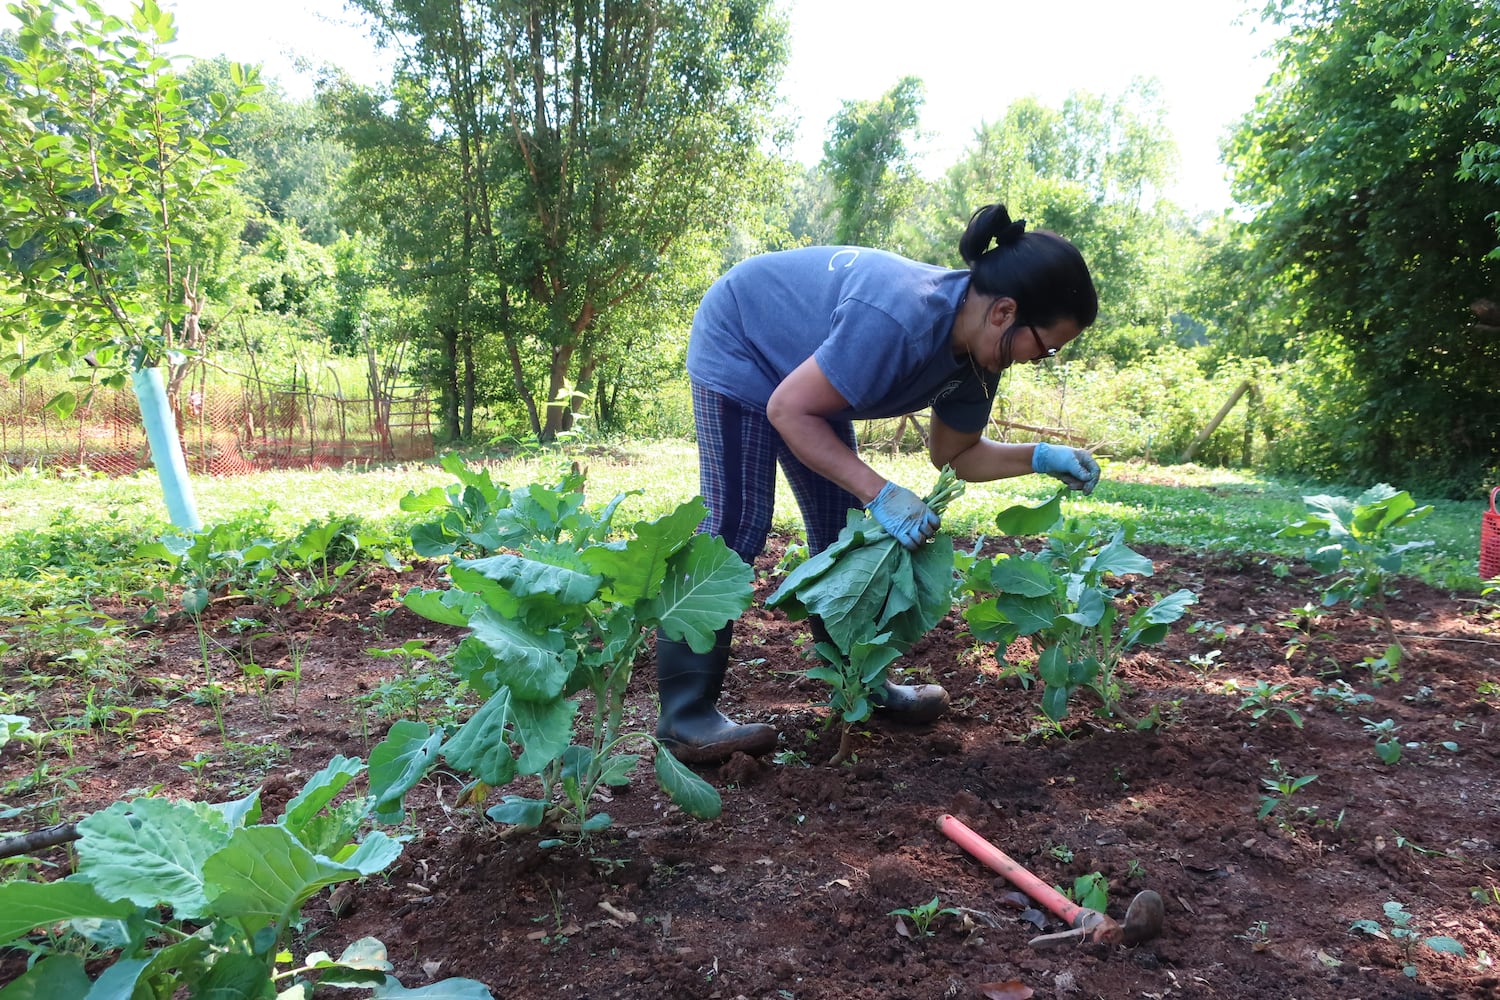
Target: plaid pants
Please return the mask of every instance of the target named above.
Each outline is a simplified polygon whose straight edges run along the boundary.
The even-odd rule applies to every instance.
[[[815,553],[833,543],[846,521],[848,509],[863,506],[855,496],[806,467],[791,451],[762,410],[747,406],[695,383],[691,389],[700,460],[700,490],[710,512],[699,530],[718,536],[747,563],[762,553],[771,525],[775,491],[776,463],[780,463],[801,511],[810,550]],[[836,434],[852,451],[857,447],[852,421],[829,421]]]

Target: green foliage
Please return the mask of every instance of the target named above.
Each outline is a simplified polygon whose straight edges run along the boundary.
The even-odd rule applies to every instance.
[[[829,124],[829,137],[825,143],[823,167],[834,189],[834,228],[831,242],[847,245],[886,246],[896,219],[912,202],[917,176],[908,142],[916,133],[924,100],[922,80],[908,75],[877,99],[870,101],[845,100]]]
[[[894,539],[867,512],[850,509],[846,524],[834,542],[793,569],[767,602],[767,607],[784,609],[793,621],[811,615],[821,620],[832,642],[819,642],[816,649],[827,665],[809,669],[808,675],[831,685],[830,705],[846,725],[837,760],[847,757],[849,725],[869,718],[890,664],[935,626],[953,606],[955,553],[951,536],[941,533],[911,552]],[[925,501],[940,516],[966,487],[946,465]]]
[[[1432,540],[1396,542],[1398,533],[1429,516],[1434,511],[1431,505],[1418,507],[1409,494],[1378,483],[1353,500],[1333,495],[1304,496],[1309,514],[1302,520],[1289,525],[1277,533],[1282,537],[1309,539],[1321,544],[1308,555],[1309,564],[1322,576],[1336,576],[1321,596],[1325,607],[1346,601],[1356,609],[1368,604],[1382,612],[1397,574],[1401,572],[1406,553],[1433,547]]]
[[[1500,7],[1468,0],[1400,0],[1383,4],[1324,3],[1319,0],[1275,0],[1266,12],[1284,31],[1276,47],[1278,71],[1229,144],[1237,199],[1254,210],[1253,239],[1236,281],[1268,290],[1258,323],[1295,339],[1294,354],[1316,364],[1319,377],[1307,397],[1312,415],[1299,472],[1322,477],[1333,467],[1344,482],[1400,480],[1439,496],[1469,497],[1494,477],[1500,446],[1500,343],[1493,335],[1493,320],[1474,321],[1497,287],[1495,185],[1500,179],[1493,133],[1500,106],[1494,54],[1500,44]]]
[[[1265,819],[1294,796],[1300,790],[1317,779],[1318,775],[1308,775],[1295,777],[1286,772],[1279,760],[1273,759],[1269,762],[1273,773],[1261,779],[1263,790],[1260,808],[1257,814],[1257,819]],[[1284,816],[1278,821],[1285,827],[1291,822]]]
[[[1383,940],[1393,940],[1401,950],[1403,974],[1414,979],[1419,975],[1415,960],[1416,949],[1421,945],[1437,952],[1462,956],[1466,953],[1461,943],[1446,935],[1419,937],[1413,917],[1399,901],[1387,901],[1383,907],[1385,927],[1378,920],[1360,919],[1350,924],[1349,933],[1359,932]]]
[[[929,902],[908,908],[900,908],[889,911],[887,915],[908,919],[912,922],[918,937],[933,936],[932,924],[940,916],[958,916],[960,911],[951,907],[941,907],[939,896],[935,896]]]
[[[302,907],[322,888],[384,872],[400,854],[401,844],[377,830],[355,840],[375,800],[371,795],[337,799],[366,768],[361,761],[339,756],[311,777],[274,823],[263,820],[258,792],[236,801],[213,804],[146,798],[117,803],[78,822],[77,868],[72,878],[50,882],[10,881],[0,885],[0,943],[29,949],[42,957],[2,993],[6,996],[55,996],[114,995],[165,1000],[184,994],[248,998],[310,997],[315,984],[368,989],[375,1000],[408,995],[392,975],[382,944],[369,937],[353,943],[336,959],[321,951],[308,955],[301,965],[286,969],[285,945],[300,924]],[[115,959],[91,984],[77,949],[29,941],[31,930],[60,924],[75,938]],[[480,1000],[491,996],[481,983],[452,978],[440,985],[450,996]]]
[[[1290,684],[1284,683],[1274,683],[1261,679],[1244,695],[1237,711],[1248,712],[1256,724],[1274,713],[1282,713],[1298,730],[1303,727],[1302,716],[1288,704],[1291,696],[1284,694]]]
[[[718,539],[695,531],[706,510],[697,498],[654,520],[637,522],[622,534],[613,520],[624,493],[597,511],[586,510],[582,473],[571,470],[552,487],[536,484],[512,490],[454,461],[459,486],[407,497],[406,506],[440,515],[413,531],[414,545],[474,552],[473,558],[455,555],[449,564],[450,590],[410,590],[402,600],[408,608],[435,621],[468,627],[469,633],[452,654],[453,669],[485,703],[453,734],[400,722],[406,776],[414,780],[441,755],[453,768],[473,775],[484,789],[502,787],[519,777],[538,776],[540,797],[506,796],[487,813],[497,821],[535,828],[550,820],[563,832],[586,834],[609,826],[608,814],[590,815],[591,797],[600,786],[624,784],[640,757],[625,746],[653,736],[624,729],[624,698],[633,667],[648,632],[656,629],[703,652],[712,646],[715,632],[739,616],[750,603],[751,569]],[[721,809],[717,792],[657,745],[655,763],[658,780],[676,804],[691,815],[711,819]],[[573,744],[575,718],[584,710],[582,691],[593,696],[587,744]]]
[[[251,108],[246,99],[260,89],[253,70],[231,69],[229,89],[194,100],[185,95],[164,49],[175,35],[172,15],[152,0],[139,0],[125,19],[105,14],[96,4],[26,0],[9,8],[20,24],[16,37],[21,55],[3,60],[14,86],[0,91],[0,142],[8,152],[8,165],[0,169],[0,226],[7,234],[0,291],[24,307],[0,316],[0,338],[26,337],[30,356],[22,367],[66,365],[89,351],[109,370],[156,366],[181,346],[184,319],[183,288],[195,256],[186,230],[240,164],[226,155],[221,129],[234,116]],[[69,396],[56,401],[60,411],[72,407]]]
[[[975,638],[996,643],[1002,651],[1019,637],[1032,636],[1042,647],[1036,671],[1044,683],[1042,707],[1047,718],[1058,725],[1066,717],[1069,698],[1077,691],[1090,690],[1100,699],[1100,715],[1119,715],[1122,690],[1115,673],[1122,655],[1136,646],[1160,642],[1197,597],[1184,588],[1144,606],[1129,607],[1135,586],[1125,584],[1126,577],[1150,577],[1155,570],[1149,560],[1129,548],[1122,528],[1106,541],[1101,530],[1074,519],[1061,523],[1061,501],[1067,490],[1060,490],[1045,504],[1036,508],[1019,505],[1000,511],[995,525],[1006,535],[1030,535],[1051,529],[1044,547],[1037,552],[979,560],[971,566],[960,588],[976,598],[963,613]]]

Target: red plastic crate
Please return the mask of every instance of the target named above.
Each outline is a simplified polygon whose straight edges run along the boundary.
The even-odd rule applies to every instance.
[[[1490,509],[1483,516],[1480,543],[1479,574],[1482,579],[1487,580],[1500,577],[1500,513],[1496,509],[1496,497],[1500,492],[1500,486],[1491,492]]]

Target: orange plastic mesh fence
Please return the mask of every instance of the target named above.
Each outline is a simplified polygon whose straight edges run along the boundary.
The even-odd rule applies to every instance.
[[[239,388],[215,386],[184,387],[175,400],[176,417],[189,471],[195,474],[230,475],[286,468],[339,467],[352,462],[426,459],[435,453],[426,394],[408,389],[377,407],[370,399],[343,399],[302,390],[289,391],[251,382]],[[0,461],[13,468],[77,468],[112,476],[126,475],[151,467],[151,456],[133,392],[98,389],[65,420],[44,409],[53,392],[19,380],[0,379]]]

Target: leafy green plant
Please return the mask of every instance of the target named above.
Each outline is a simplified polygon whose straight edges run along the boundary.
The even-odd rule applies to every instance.
[[[335,799],[366,769],[360,760],[339,756],[311,777],[274,822],[264,822],[258,791],[238,800],[214,804],[146,798],[116,803],[77,822],[77,870],[70,878],[47,882],[16,880],[0,884],[0,944],[29,948],[40,958],[9,988],[25,996],[114,996],[168,1000],[179,995],[310,1000],[315,985],[369,989],[376,1000],[411,995],[395,979],[381,943],[367,937],[347,947],[337,959],[318,951],[294,965],[284,948],[300,922],[301,908],[322,889],[382,872],[400,856],[401,844],[378,830],[355,839],[383,788],[373,781],[372,794]],[[91,983],[78,948],[56,947],[53,938],[32,939],[33,929],[65,925],[68,936],[116,959]],[[482,983],[452,978],[437,986],[444,995],[467,1000],[492,997]]]
[[[404,720],[391,727],[411,760],[411,783],[439,758],[476,778],[475,798],[527,775],[540,781],[539,796],[506,795],[486,813],[499,822],[582,835],[604,829],[612,822],[607,814],[589,815],[590,803],[600,786],[625,784],[640,757],[626,748],[636,742],[656,743],[655,770],[660,785],[685,813],[708,819],[722,807],[715,789],[681,764],[648,732],[629,732],[623,725],[625,691],[648,633],[656,629],[701,651],[713,645],[716,631],[739,616],[750,603],[752,569],[715,537],[695,531],[707,511],[698,498],[679,505],[671,514],[618,532],[612,520],[624,493],[596,512],[585,509],[583,475],[574,469],[552,486],[537,484],[509,490],[453,461],[462,486],[405,497],[402,509],[439,513],[438,519],[412,530],[418,552],[473,550],[476,558],[453,557],[448,568],[452,589],[408,591],[402,601],[409,609],[432,620],[470,629],[450,658],[454,671],[485,702],[453,733]],[[592,696],[585,743],[572,742],[585,691]]]
[[[1287,773],[1278,759],[1273,759],[1269,762],[1273,774],[1261,779],[1263,790],[1260,809],[1257,814],[1257,819],[1265,819],[1294,796],[1300,790],[1317,779],[1318,775],[1309,775],[1294,777]],[[1289,821],[1283,816],[1278,821],[1283,828],[1288,827]]]
[[[1310,693],[1312,697],[1327,699],[1333,703],[1337,711],[1341,712],[1346,709],[1369,703],[1374,700],[1373,695],[1357,691],[1346,681],[1337,678],[1327,687],[1316,687]]]
[[[1325,589],[1321,599],[1326,607],[1345,601],[1356,609],[1369,605],[1380,615],[1390,633],[1395,632],[1385,611],[1386,598],[1392,591],[1393,579],[1401,570],[1406,552],[1433,547],[1432,540],[1397,542],[1394,536],[1432,514],[1432,506],[1418,507],[1409,494],[1380,483],[1364,492],[1355,500],[1329,495],[1304,496],[1309,515],[1277,532],[1278,537],[1307,538],[1319,545],[1307,555],[1309,563],[1320,575],[1336,577]]]
[[[820,619],[832,642],[821,642],[815,647],[825,664],[810,668],[807,675],[831,685],[830,704],[843,726],[835,764],[850,758],[852,727],[872,716],[875,697],[886,681],[889,666],[951,610],[954,590],[954,551],[951,537],[942,533],[909,552],[863,510],[853,509],[835,542],[794,569],[766,602],[769,608],[782,608],[793,621],[812,615]],[[924,502],[940,516],[965,487],[950,468],[945,467]]]
[[[958,916],[960,911],[951,907],[941,907],[940,896],[934,896],[929,902],[916,906],[891,910],[887,915],[898,917],[898,928],[904,927],[899,921],[910,920],[915,929],[915,936],[924,937],[933,935],[932,925],[938,917],[943,915]],[[909,933],[902,936],[913,936]]]
[[[1244,695],[1237,710],[1243,712],[1248,711],[1255,725],[1273,713],[1281,713],[1298,729],[1303,728],[1303,718],[1288,703],[1290,696],[1284,693],[1291,686],[1287,683],[1271,683],[1263,679],[1258,679],[1255,685]]]
[[[1374,736],[1377,756],[1387,765],[1394,765],[1400,761],[1402,754],[1402,744],[1394,732],[1399,728],[1393,719],[1388,718],[1379,723],[1367,718],[1361,717],[1361,721],[1364,725],[1364,731]]]
[[[1466,953],[1461,943],[1451,937],[1444,935],[1420,937],[1413,922],[1413,917],[1399,901],[1387,901],[1384,905],[1385,928],[1376,920],[1366,919],[1356,920],[1350,925],[1349,933],[1360,932],[1379,939],[1394,941],[1401,949],[1404,975],[1414,979],[1419,974],[1414,957],[1419,946],[1424,946],[1434,951],[1462,956]]]
[[[1104,914],[1108,904],[1108,881],[1101,872],[1094,871],[1076,877],[1073,882],[1071,888],[1064,891],[1065,895],[1081,906]]]
[[[1122,581],[1128,576],[1149,577],[1155,572],[1151,561],[1129,548],[1123,528],[1105,540],[1103,533],[1074,519],[1061,523],[1061,500],[1066,491],[1061,490],[1039,508],[1012,506],[996,516],[996,526],[1008,536],[1050,532],[1039,552],[975,560],[960,588],[977,598],[963,613],[976,639],[994,642],[1002,651],[1018,638],[1030,636],[1043,647],[1035,668],[1044,685],[1041,709],[1055,726],[1065,718],[1072,694],[1089,690],[1100,700],[1100,716],[1124,715],[1119,702],[1124,694],[1116,674],[1121,657],[1133,647],[1160,642],[1197,597],[1185,588],[1132,610],[1133,588]]]

